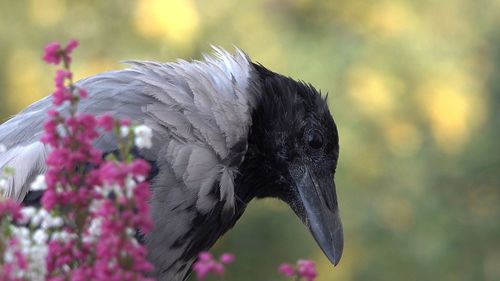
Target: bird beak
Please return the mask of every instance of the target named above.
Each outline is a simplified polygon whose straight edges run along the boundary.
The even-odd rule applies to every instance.
[[[307,168],[302,168],[298,173],[292,173],[297,189],[295,204],[291,205],[295,212],[309,229],[323,252],[334,265],[338,264],[341,258],[343,250],[343,230],[339,214],[334,179],[328,170],[316,176]]]

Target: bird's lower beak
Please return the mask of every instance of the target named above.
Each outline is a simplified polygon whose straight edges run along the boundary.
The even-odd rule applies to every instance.
[[[306,168],[297,173],[293,173],[296,184],[297,190],[295,206],[292,207],[296,213],[310,230],[316,241],[330,261],[335,265],[339,263],[343,250],[343,230],[340,218],[335,190],[335,184],[332,176],[328,171],[321,175],[313,175],[310,170]]]

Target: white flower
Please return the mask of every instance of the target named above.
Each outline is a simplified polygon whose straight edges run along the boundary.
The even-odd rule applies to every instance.
[[[60,241],[64,242],[65,241],[69,241],[70,239],[74,239],[76,238],[76,234],[71,234],[66,231],[53,231],[51,235],[51,240],[56,241]]]
[[[88,233],[83,235],[83,241],[89,243],[95,242],[97,238],[101,235],[102,231],[102,218],[97,217],[91,220],[90,226],[88,228]]]
[[[33,207],[29,206],[31,207],[23,207],[21,210],[21,214],[22,212],[23,217],[25,217],[29,218],[34,216],[37,211],[37,209]]]
[[[58,217],[52,217],[52,223],[51,223],[53,227],[59,227],[63,226],[63,220],[62,218],[57,216]]]
[[[131,129],[127,126],[121,126],[120,129],[120,136],[124,138],[128,137],[130,130]]]
[[[45,280],[46,270],[46,264],[45,260],[48,252],[48,247],[46,243],[48,240],[48,236],[46,232],[42,230],[38,230],[31,232],[27,227],[21,227],[11,226],[12,236],[16,238],[17,242],[16,244],[9,246],[3,254],[3,258],[4,262],[16,262],[16,253],[20,252],[26,260],[26,268],[21,268],[17,267],[12,268],[12,272],[13,276],[20,280],[41,281]]]
[[[94,213],[98,211],[102,204],[102,200],[98,200],[94,199],[95,200],[92,200],[90,205],[89,207],[89,211],[92,213]],[[102,194],[103,194],[103,191],[101,187],[99,186],[95,186],[95,189]]]
[[[37,227],[44,222],[49,215],[48,212],[44,209],[39,209],[34,215],[31,220],[31,223],[30,223],[32,227]]]
[[[29,230],[25,227],[14,227],[11,229],[14,237],[16,237],[21,244],[25,244],[29,242]]]
[[[105,197],[109,197],[112,193],[115,198],[122,198],[124,195],[122,190],[123,188],[119,185],[115,183],[116,184],[105,184],[102,186],[98,186],[97,185],[96,190],[100,193]],[[94,208],[92,205],[91,208]],[[100,205],[96,205],[97,207]]]
[[[38,227],[41,223],[43,219],[40,215],[36,214],[32,217],[30,224],[30,225],[34,227]]]
[[[5,263],[12,263],[14,260],[14,255],[11,249],[7,249],[4,254],[4,257],[3,258]]]
[[[7,147],[3,144],[0,144],[0,153],[2,153],[6,151],[7,151]]]
[[[127,227],[126,230],[126,234],[130,237],[134,237],[136,233],[136,230],[129,227]]]
[[[47,187],[44,175],[38,175],[35,180],[31,185],[31,190],[45,190]]]
[[[125,185],[125,196],[128,198],[133,198],[133,192],[136,186],[136,182],[129,176],[126,178]]]
[[[26,276],[24,280],[37,281],[44,281],[46,273],[46,258],[48,251],[48,246],[45,244],[34,244],[30,249],[28,256],[27,255],[28,261],[28,268],[23,271]]]
[[[94,218],[96,219],[92,219],[91,223],[88,229],[89,230],[89,234],[93,236],[97,236],[101,235],[101,232],[102,218]]]
[[[48,236],[45,230],[39,229],[37,230],[36,230],[33,236],[33,240],[39,245],[44,244],[47,242],[48,238]]]
[[[134,128],[135,138],[135,145],[139,148],[148,148],[148,149],[152,147],[152,133],[153,135],[152,129],[147,126],[143,125],[141,125]]]
[[[37,209],[33,207],[23,207],[21,210],[22,218],[19,222],[24,225],[24,224],[28,224],[33,217],[34,217],[37,212]]]
[[[41,227],[43,229],[52,228],[56,227],[55,228],[61,227],[63,224],[63,220],[61,217],[57,216],[53,216],[49,214],[46,216],[45,216],[42,222]]]

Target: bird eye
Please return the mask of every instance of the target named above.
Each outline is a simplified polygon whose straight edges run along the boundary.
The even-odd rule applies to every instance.
[[[318,130],[313,130],[308,134],[307,138],[307,142],[310,147],[314,149],[318,149],[322,147],[323,145],[323,137],[322,133]]]

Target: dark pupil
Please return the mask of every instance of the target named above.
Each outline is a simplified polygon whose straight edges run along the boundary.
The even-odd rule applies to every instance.
[[[308,143],[310,147],[314,149],[318,149],[322,147],[323,145],[323,137],[320,131],[315,130],[311,132],[308,137]]]

